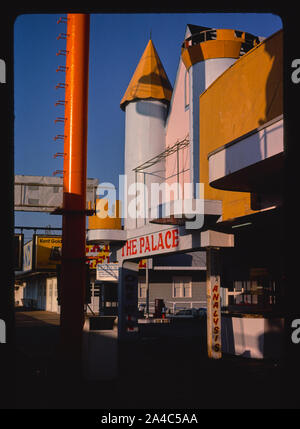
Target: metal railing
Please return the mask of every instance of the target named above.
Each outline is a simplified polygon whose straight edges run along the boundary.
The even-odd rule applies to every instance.
[[[200,43],[205,42],[211,40],[217,40],[217,29],[210,29],[208,30],[204,30],[193,34],[185,39],[181,46],[183,49],[189,46],[197,45]],[[255,46],[260,43],[261,40],[258,37],[246,32],[234,30],[236,39],[243,40],[241,46],[240,55],[243,55]]]

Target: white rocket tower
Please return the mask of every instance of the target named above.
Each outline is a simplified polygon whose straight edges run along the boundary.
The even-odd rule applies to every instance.
[[[135,71],[120,104],[121,109],[125,111],[125,160],[124,171],[127,176],[127,188],[130,194],[127,198],[128,215],[124,222],[125,229],[134,229],[148,223],[149,211],[151,203],[150,187],[152,182],[161,183],[164,179],[164,166],[162,161],[144,169],[142,165],[165,150],[165,122],[172,93],[172,88],[153,43],[150,39]],[[143,195],[140,188],[134,186],[136,182],[147,185],[148,195]],[[136,218],[129,217],[135,210]],[[133,170],[140,166],[139,171]]]

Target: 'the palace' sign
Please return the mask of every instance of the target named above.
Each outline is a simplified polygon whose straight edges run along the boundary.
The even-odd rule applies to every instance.
[[[143,257],[148,255],[168,252],[168,251],[177,249],[179,245],[179,228],[168,230],[145,235],[135,238],[129,239],[126,243],[122,249],[122,258],[131,257]]]

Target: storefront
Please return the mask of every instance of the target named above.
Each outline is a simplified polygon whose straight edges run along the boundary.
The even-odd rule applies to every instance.
[[[24,244],[23,255],[23,270],[16,274],[16,279],[24,285],[23,290],[22,305],[27,308],[36,309],[60,313],[59,288],[59,278],[61,258],[61,246],[62,240],[60,235],[37,235],[33,234],[33,239]],[[96,268],[98,264],[109,262],[110,249],[108,245],[87,244],[86,249],[87,276],[86,291],[87,300],[86,305],[87,313],[99,313],[100,302],[99,295],[100,297],[99,288],[96,281]]]
[[[235,246],[231,249],[225,249],[221,250],[222,260],[222,284],[225,300],[222,307],[222,346],[223,352],[233,353],[248,357],[263,358],[280,358],[282,352],[283,330],[283,304],[284,290],[282,240],[281,230],[282,226],[282,210],[278,208],[248,216],[230,225],[235,234]]]
[[[187,231],[185,227],[151,225],[134,231],[126,243],[117,253],[120,268],[119,285],[119,340],[124,341],[131,340],[138,332],[138,296],[141,291],[138,264],[139,258],[150,258],[154,260],[167,255],[177,256],[177,271],[169,265],[165,266],[164,274],[162,275],[163,270],[158,270],[159,282],[163,284],[163,278],[167,279],[166,283],[170,285],[171,294],[169,303],[174,307],[183,305],[187,308],[187,301],[192,302],[190,295],[194,294],[195,302],[195,307],[207,307],[208,315],[213,307],[213,301],[208,294],[208,284],[211,284],[213,276],[217,274],[220,278],[220,272],[211,271],[207,264],[207,253],[212,249],[220,249],[224,247],[230,247],[234,246],[233,234],[210,230]],[[197,258],[194,266],[184,267],[179,265],[180,257],[188,256],[193,260],[193,253]],[[160,294],[165,293],[166,289],[160,288]],[[202,267],[198,260],[202,255]],[[216,310],[220,315],[220,304]],[[211,317],[209,324],[214,322]],[[153,287],[153,280],[149,287]],[[212,341],[211,347],[215,347]],[[141,235],[137,235],[140,230]],[[171,272],[169,276],[167,271]]]
[[[187,25],[175,82],[172,90],[152,40],[149,41],[120,104],[121,109],[125,112],[125,166],[123,180],[128,186],[120,189],[122,211],[124,223],[121,228],[121,218],[114,218],[120,225],[106,224],[99,218],[88,233],[88,242],[101,243],[115,243],[116,260],[120,266],[118,288],[119,340],[131,340],[137,333],[137,312],[139,300],[149,305],[150,295],[157,275],[161,295],[168,287],[172,294],[157,297],[169,300],[169,307],[175,309],[179,300],[193,302],[195,286],[205,281],[205,296],[207,311],[207,334],[208,356],[219,359],[225,353],[261,358],[279,356],[281,348],[282,317],[281,304],[284,288],[282,274],[281,217],[284,125],[282,87],[282,30],[266,39],[233,29],[218,29]],[[147,276],[141,277],[138,266],[140,259],[146,259],[152,264]],[[160,264],[160,259],[169,255],[177,260],[173,263]],[[192,262],[186,266],[182,265],[181,256],[190,255]],[[198,253],[206,255],[203,263],[195,262]],[[203,300],[203,290],[197,295],[198,306]],[[151,74],[158,76],[155,84],[147,78]],[[192,219],[191,214],[196,214],[197,222]],[[167,187],[168,193],[159,192]]]

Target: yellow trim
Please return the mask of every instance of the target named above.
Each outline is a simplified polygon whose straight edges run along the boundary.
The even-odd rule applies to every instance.
[[[237,40],[210,40],[196,45],[190,46],[182,50],[182,54],[181,54],[184,65],[188,69],[194,64],[208,59],[217,58],[239,58],[240,55],[241,41]]]
[[[231,29],[216,29],[217,36],[217,40],[235,40],[236,38],[235,34],[235,30]]]
[[[88,229],[108,229],[117,230],[122,229],[121,223],[120,212],[120,203],[117,199],[115,207],[115,217],[111,217],[107,216],[108,217],[102,218],[98,217],[97,214],[88,217]],[[96,200],[96,210],[100,210],[108,211],[108,201],[104,199]]]
[[[240,37],[237,37],[234,29],[216,29],[216,40],[209,40],[201,42],[199,44],[188,46],[190,45],[185,46],[181,51],[182,60],[188,70],[194,64],[208,59],[217,58],[239,58],[241,48],[241,44],[245,42],[245,32],[242,32]]]

